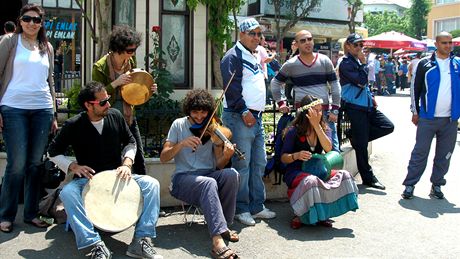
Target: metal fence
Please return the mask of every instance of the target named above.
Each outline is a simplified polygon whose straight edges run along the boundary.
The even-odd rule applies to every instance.
[[[136,116],[144,148],[145,157],[159,157],[165,140],[170,127],[173,121],[177,118],[184,116],[179,107],[172,109],[152,109],[136,110]],[[266,136],[265,141],[267,149],[267,155],[270,156],[274,153],[274,143],[278,121],[282,114],[277,111],[276,105],[274,103],[268,105],[263,113],[263,124]],[[337,125],[337,132],[340,146],[349,141],[345,133],[350,127],[350,123],[345,112],[341,110],[339,114],[339,119]],[[61,116],[61,121],[79,112],[79,110],[72,110],[67,107],[61,107],[58,110],[58,116]],[[293,108],[291,112],[296,112]],[[60,98],[65,100],[65,97]]]

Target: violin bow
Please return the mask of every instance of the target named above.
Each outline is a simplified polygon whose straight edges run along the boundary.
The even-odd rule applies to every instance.
[[[216,106],[214,110],[209,118],[210,118],[207,123],[202,132],[199,139],[201,140],[209,126],[212,118],[213,118],[223,99],[224,95],[226,92],[236,73],[236,69],[232,74],[229,81],[226,86],[223,90],[223,91],[216,104]]]

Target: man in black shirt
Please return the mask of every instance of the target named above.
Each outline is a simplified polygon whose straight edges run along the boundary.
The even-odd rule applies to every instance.
[[[91,82],[79,93],[78,102],[85,111],[67,120],[58,134],[51,143],[48,152],[51,160],[58,165],[61,170],[74,173],[74,179],[61,190],[60,197],[64,204],[70,225],[75,235],[78,249],[94,246],[91,252],[91,258],[111,258],[111,253],[99,236],[86,214],[82,198],[82,191],[87,182],[98,172],[116,169],[117,176],[126,180],[133,178],[140,187],[144,202],[142,213],[136,225],[133,241],[129,246],[126,255],[137,258],[163,258],[154,251],[151,239],[157,237],[155,228],[159,213],[159,184],[157,180],[149,176],[137,175],[132,175],[131,170],[136,151],[136,143],[122,115],[118,110],[110,108],[109,97],[103,85],[97,82]],[[70,161],[63,154],[70,145],[75,153],[76,161]]]

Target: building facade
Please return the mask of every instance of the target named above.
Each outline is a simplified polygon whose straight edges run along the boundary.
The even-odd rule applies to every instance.
[[[428,16],[427,23],[427,37],[433,39],[439,32],[444,31],[450,32],[454,30],[460,30],[460,0],[433,0],[432,8]]]
[[[363,1],[364,7],[364,13],[382,13],[386,11],[387,12],[394,12],[398,14],[399,16],[403,15],[406,10],[407,10],[408,6],[404,5],[403,1],[381,0],[365,0]]]

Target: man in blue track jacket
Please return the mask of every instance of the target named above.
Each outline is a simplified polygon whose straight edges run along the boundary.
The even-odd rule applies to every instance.
[[[440,187],[446,184],[445,175],[448,171],[452,154],[455,147],[457,135],[457,121],[460,116],[460,58],[456,57],[451,53],[452,47],[452,35],[446,32],[442,32],[437,35],[435,44],[437,49],[432,55],[421,60],[417,67],[414,84],[414,90],[411,94],[413,115],[411,120],[417,127],[416,142],[412,152],[408,167],[408,172],[406,178],[403,183],[405,187],[402,197],[406,199],[412,199],[415,185],[420,179],[425,170],[430,149],[433,138],[436,136],[436,146],[432,172],[430,180],[432,184],[430,196],[440,199],[445,198]]]

